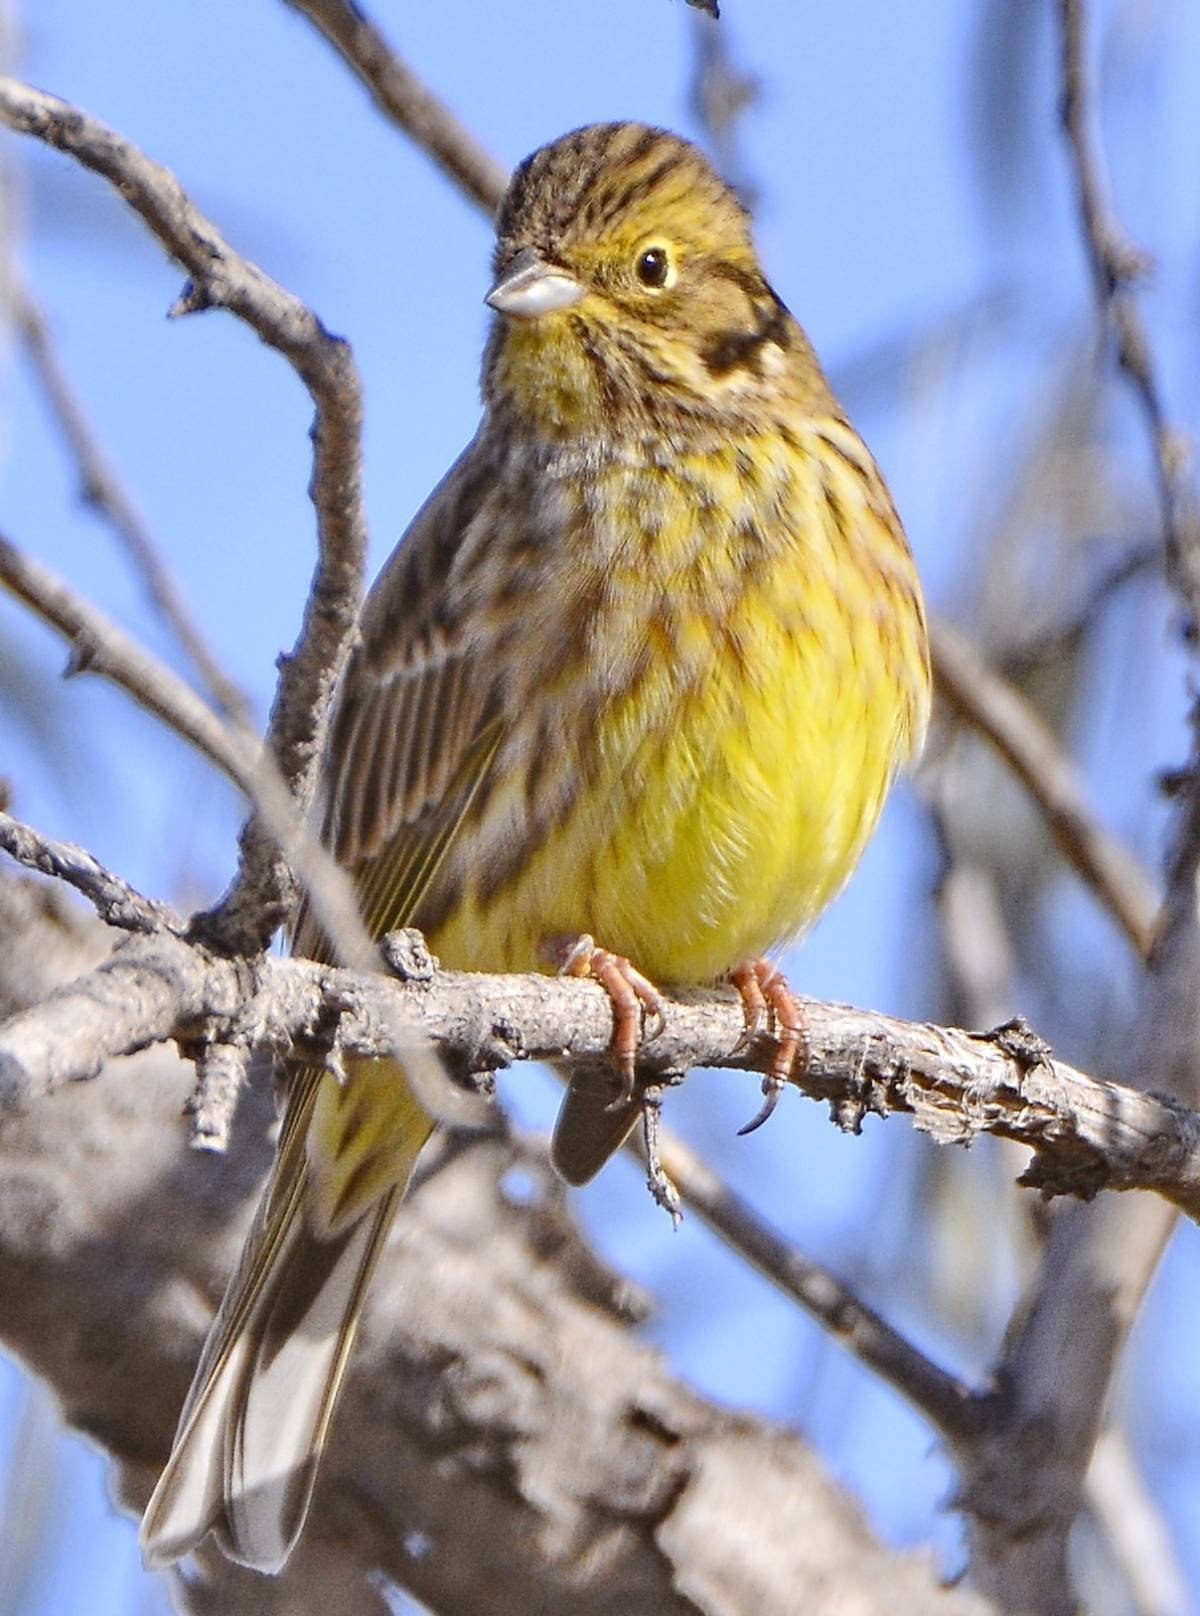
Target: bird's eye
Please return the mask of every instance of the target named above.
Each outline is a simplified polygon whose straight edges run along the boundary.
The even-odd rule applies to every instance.
[[[649,288],[660,289],[666,286],[671,273],[671,266],[667,251],[663,246],[652,246],[642,250],[635,263],[635,273],[642,284]]]

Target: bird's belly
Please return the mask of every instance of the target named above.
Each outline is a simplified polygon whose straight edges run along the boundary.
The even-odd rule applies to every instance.
[[[681,685],[678,668],[661,656],[634,686],[589,715],[559,715],[557,741],[538,765],[547,796],[565,805],[550,824],[534,829],[538,811],[515,767],[486,810],[495,844],[510,843],[501,881],[489,883],[486,828],[477,865],[460,874],[462,899],[430,937],[436,953],[452,969],[545,969],[554,940],[586,932],[663,983],[708,982],[811,925],[848,878],[873,828],[904,747],[904,702],[885,644],[869,629],[852,643],[840,615],[833,612],[821,631],[760,611],[742,646],[702,658],[703,674]]]

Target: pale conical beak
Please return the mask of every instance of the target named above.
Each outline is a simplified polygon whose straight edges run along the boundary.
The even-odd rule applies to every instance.
[[[577,280],[561,269],[549,264],[529,247],[516,255],[498,277],[485,299],[488,305],[504,315],[531,318],[570,307],[583,298],[584,289]]]

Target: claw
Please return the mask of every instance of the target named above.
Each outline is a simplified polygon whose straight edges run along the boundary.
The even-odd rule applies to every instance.
[[[560,974],[579,978],[590,977],[608,994],[613,1007],[613,1035],[611,1048],[620,1081],[620,1089],[608,1109],[617,1110],[628,1105],[635,1092],[635,1066],[637,1050],[643,1039],[659,1036],[665,1027],[665,1008],[663,998],[653,983],[633,966],[629,959],[596,946],[592,938],[585,934],[569,944],[560,967]],[[643,1032],[643,1012],[654,1020],[653,1032]]]
[[[786,1085],[786,1081],[772,1077],[765,1077],[762,1082],[763,1103],[759,1110],[751,1120],[737,1130],[737,1137],[745,1137],[760,1128],[771,1116]]]
[[[764,1102],[756,1115],[738,1131],[740,1137],[752,1133],[770,1118],[799,1058],[803,1066],[807,1061],[806,1030],[803,1012],[778,968],[763,958],[741,965],[729,975],[742,999],[746,1026],[736,1048],[744,1048],[766,1014],[771,1031],[776,1035],[777,1045],[770,1069],[762,1084]]]

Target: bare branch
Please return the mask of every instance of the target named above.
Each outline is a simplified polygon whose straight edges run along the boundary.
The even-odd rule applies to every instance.
[[[1200,631],[1200,531],[1188,475],[1190,448],[1182,434],[1168,422],[1135,288],[1149,268],[1149,256],[1130,240],[1112,209],[1110,185],[1095,130],[1091,101],[1085,0],[1060,0],[1062,59],[1061,117],[1071,156],[1083,234],[1104,316],[1115,335],[1119,361],[1140,403],[1150,433],[1161,506],[1167,568],[1187,608],[1193,639]]]
[[[76,889],[92,903],[100,917],[112,926],[131,931],[154,934],[164,929],[179,934],[183,929],[182,920],[166,905],[146,898],[123,879],[106,870],[91,854],[74,844],[54,840],[0,811],[0,848],[20,864],[62,880]]]
[[[196,1086],[187,1107],[192,1120],[191,1143],[194,1149],[220,1154],[227,1150],[234,1111],[249,1069],[250,1053],[246,1048],[224,1043],[215,1042],[205,1046],[196,1059]]]
[[[194,1051],[215,1042],[323,1060],[334,1050],[366,1057],[393,1055],[436,1043],[453,1059],[455,1069],[475,1070],[519,1058],[591,1061],[607,1056],[611,1043],[611,1005],[598,986],[551,977],[440,973],[431,982],[396,981],[268,956],[232,961],[167,933],[129,939],[102,965],[0,1028],[0,1110],[27,1105],[66,1083],[93,1076],[107,1059],[175,1038]],[[813,1001],[801,1001],[808,1020],[811,1057],[796,1082],[810,1097],[828,1102],[840,1127],[857,1130],[866,1114],[906,1113],[939,1142],[969,1143],[987,1132],[1015,1140],[1036,1152],[1023,1180],[1050,1194],[1092,1195],[1100,1189],[1151,1189],[1192,1217],[1200,1218],[1200,1118],[1167,1100],[1095,1080],[1058,1061],[1018,1026],[978,1035]],[[699,1065],[760,1073],[769,1070],[775,1042],[763,1033],[747,1041],[737,998],[713,993],[668,1002],[666,1029],[640,1052],[640,1077],[652,1082]]]
[[[664,1133],[660,1137],[661,1162],[685,1201],[724,1242],[825,1327],[839,1343],[896,1390],[946,1436],[963,1435],[985,1420],[991,1399],[940,1368],[863,1303],[846,1284],[826,1268],[801,1254],[731,1189],[707,1163],[678,1138]]]
[[[350,0],[285,0],[288,5],[305,16],[336,49],[367,89],[378,107],[420,147],[467,196],[488,213],[494,212],[507,183],[507,170],[490,155],[460,121],[407,66],[376,27]]]
[[[1150,881],[1133,855],[1095,821],[1087,807],[1075,769],[1041,718],[1015,687],[994,672],[967,638],[944,620],[935,624],[931,640],[937,691],[996,748],[1035,800],[1062,855],[1118,922],[1139,954],[1146,957],[1153,933],[1157,903]]]
[[[0,583],[67,638],[72,648],[67,673],[91,672],[103,676],[122,688],[133,700],[189,742],[243,789],[247,789],[258,748],[257,740],[250,746],[228,729],[198,694],[165,664],[137,644],[128,634],[55,574],[0,535]]]
[[[1191,1606],[1186,1581],[1162,1514],[1151,1496],[1127,1437],[1110,1425],[1099,1436],[1087,1477],[1087,1504],[1128,1586],[1136,1616],[1185,1616]]]
[[[286,858],[302,871],[306,893],[340,961],[359,970],[378,964],[378,953],[363,927],[350,881],[301,814],[257,737],[238,725],[223,723],[183,680],[135,641],[69,585],[0,536],[0,582],[71,641],[70,673],[90,672],[105,676],[220,766],[246,794]]]
[[[246,697],[221,669],[200,628],[187,607],[141,515],[109,465],[85,411],[68,380],[42,314],[19,279],[10,270],[4,287],[19,335],[50,410],[75,461],[84,499],[107,519],[142,578],[150,596],[224,715],[249,728],[250,718]]]
[[[734,186],[744,204],[753,211],[757,203],[758,188],[751,180],[740,153],[740,126],[745,113],[760,99],[762,84],[758,75],[736,67],[731,54],[729,30],[714,26],[715,9],[707,18],[698,14],[692,21],[692,66],[688,97],[691,112],[703,130],[722,174]]]
[[[303,303],[234,251],[166,170],[102,123],[69,104],[8,78],[0,78],[0,117],[12,128],[35,136],[109,180],[191,278],[174,311],[180,315],[218,306],[235,314],[289,361],[309,390],[316,407],[312,493],[317,515],[319,559],[297,647],[282,666],[266,742],[286,788],[304,812],[311,800],[320,758],[328,700],[347,651],[362,590],[366,534],[361,491],[361,388],[347,344],[329,334]],[[260,814],[254,814],[242,834],[240,871],[230,892],[202,927],[215,947],[251,954],[266,944],[293,907],[295,885],[286,861]]]
[[[962,1494],[970,1525],[972,1573],[976,1586],[1021,1616],[1072,1616],[1078,1607],[1070,1568],[1070,1540],[1113,1372],[1175,1223],[1169,1208],[1145,1199],[1126,1204],[1105,1200],[1086,1218],[1074,1207],[1052,1220],[1039,1283],[1010,1339],[998,1376],[1005,1389],[1004,1416],[978,1440],[957,1445]],[[1185,604],[1194,641],[1200,617],[1200,546],[1178,438],[1166,425],[1145,330],[1132,287],[1145,262],[1129,244],[1112,213],[1091,123],[1084,0],[1060,0],[1062,121],[1076,175],[1081,225],[1105,317],[1115,334],[1120,363],[1133,384],[1151,432],[1159,482],[1164,546],[1170,578]],[[1138,1015],[1127,1044],[1131,1078],[1156,1095],[1195,1104],[1200,1088],[1200,932],[1195,894],[1200,858],[1200,715],[1193,714],[1193,767],[1185,778],[1166,873],[1166,897],[1154,928]]]

